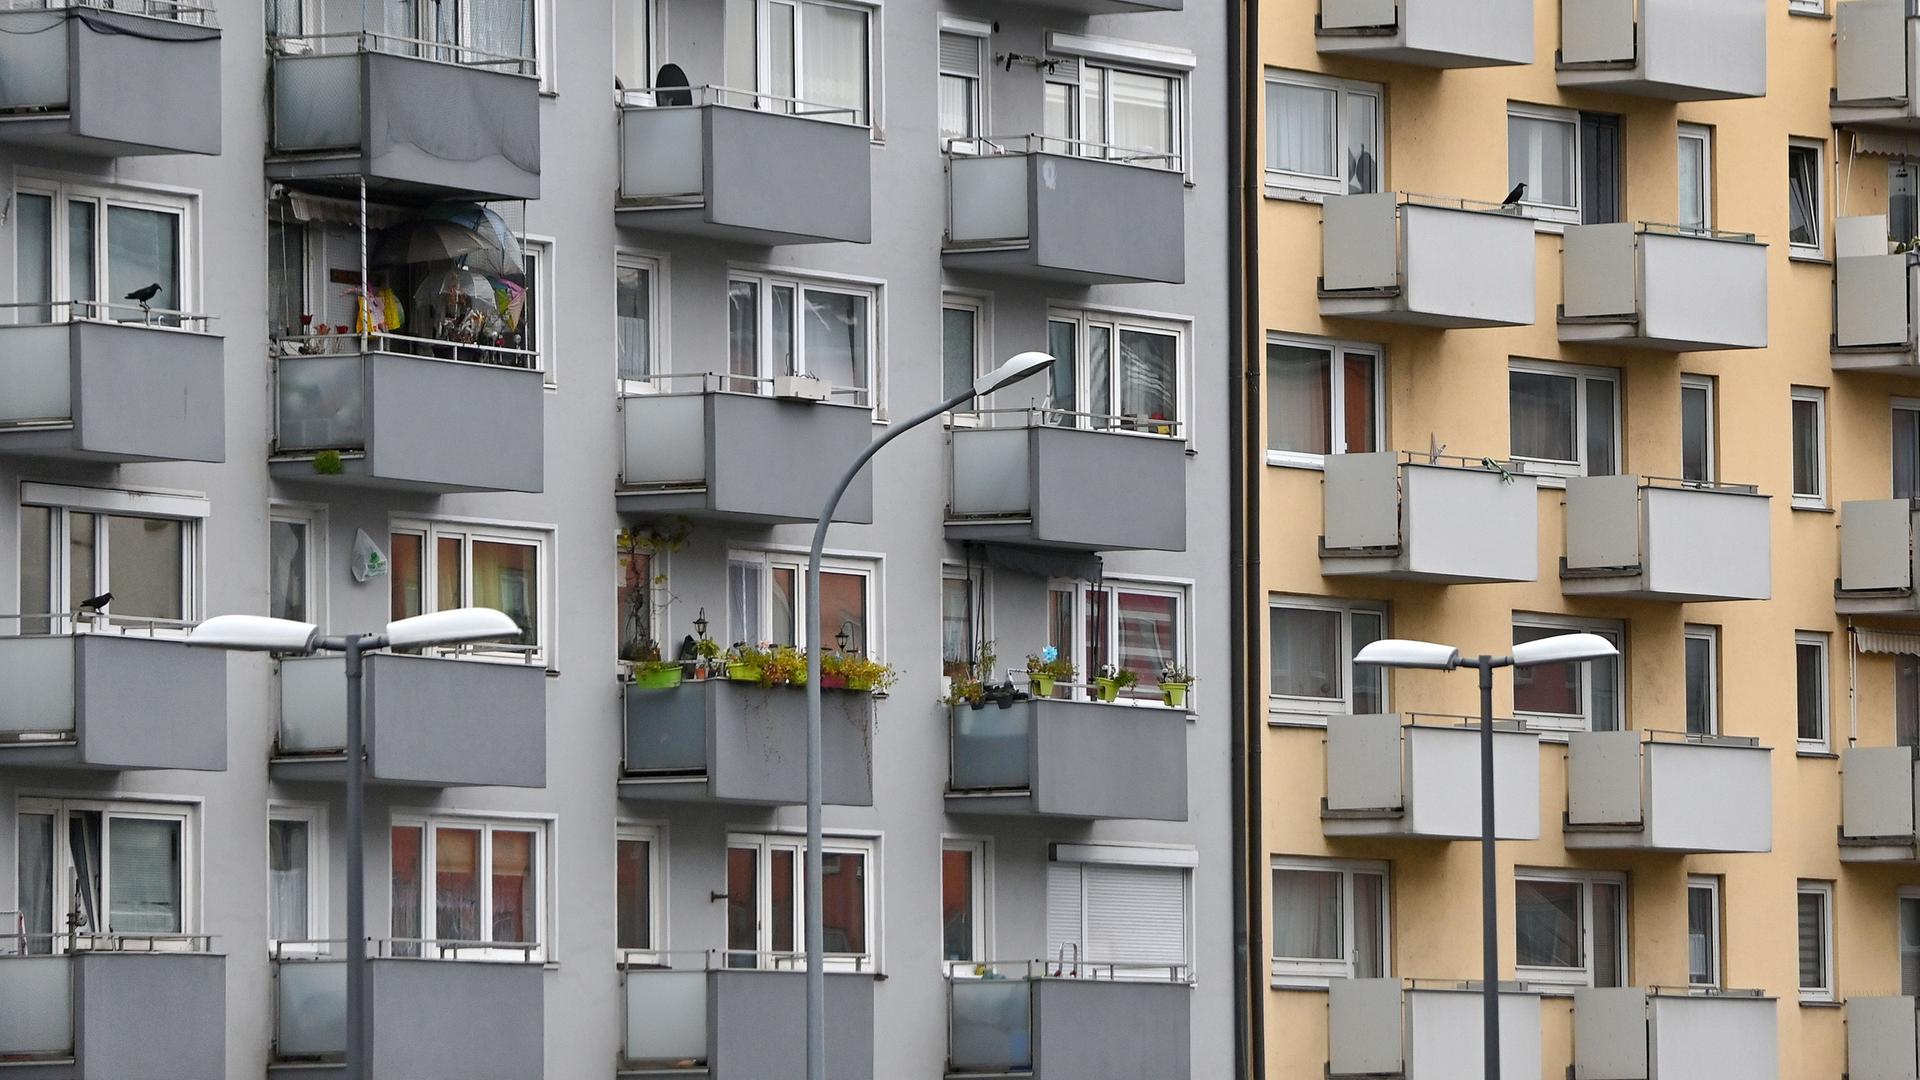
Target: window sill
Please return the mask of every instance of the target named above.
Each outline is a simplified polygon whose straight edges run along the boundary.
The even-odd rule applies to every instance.
[[[1797,1003],[1803,1008],[1826,1009],[1840,1009],[1844,1007],[1844,1002],[1829,998],[1815,998],[1801,997]]]
[[[1266,199],[1279,202],[1293,202],[1305,204],[1323,205],[1330,193],[1291,187],[1269,183],[1265,186],[1263,194]]]
[[[1327,716],[1292,712],[1269,711],[1267,722],[1270,727],[1307,729],[1324,731],[1327,726]]]
[[[1832,514],[1836,512],[1832,506],[1821,503],[1810,503],[1795,502],[1791,504],[1791,510],[1817,513]]]
[[[1790,249],[1788,255],[1789,261],[1814,265],[1833,266],[1833,261],[1826,256],[1823,250],[1805,249]]]
[[[1277,991],[1292,992],[1325,993],[1329,992],[1329,983],[1332,977],[1321,977],[1297,975],[1276,975],[1271,977],[1269,989]]]
[[[1313,471],[1325,471],[1325,456],[1268,450],[1266,456],[1266,464],[1271,467],[1299,469]]]
[[[1829,11],[1825,10],[1818,11],[1804,10],[1789,7],[1788,14],[1792,16],[1823,21],[1832,21],[1834,17]]]
[[[1828,747],[1813,745],[1796,746],[1795,753],[1797,758],[1838,760],[1840,755]]]

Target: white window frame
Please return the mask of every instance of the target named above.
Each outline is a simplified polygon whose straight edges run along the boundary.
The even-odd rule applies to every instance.
[[[805,354],[804,325],[807,292],[819,292],[863,298],[867,303],[866,382],[861,403],[873,408],[877,417],[882,415],[880,387],[884,367],[881,305],[884,287],[881,283],[736,267],[728,268],[726,312],[730,316],[730,291],[734,282],[753,282],[756,287],[755,343],[756,347],[756,377],[767,381],[785,374],[772,352],[773,288],[790,288],[794,290],[793,324],[790,339],[794,352],[793,374],[807,375],[812,373]],[[756,393],[771,394],[771,384],[763,383],[756,388]]]
[[[751,564],[760,567],[761,577],[758,636],[742,639],[750,645],[772,640],[771,570],[778,568],[794,571],[794,648],[803,649],[808,645],[805,613],[807,602],[807,560],[804,554],[782,549],[729,548],[727,554],[728,573],[726,587],[731,588],[731,569],[734,564]],[[881,563],[878,559],[839,555],[822,555],[822,571],[857,576],[865,579],[866,640],[860,644],[868,658],[884,660],[884,615],[882,610]],[[823,649],[834,647],[837,628],[823,628]],[[732,597],[728,594],[725,618],[731,623]],[[735,628],[728,624],[725,634],[732,637]]]
[[[308,892],[307,905],[308,925],[302,940],[297,941],[269,940],[270,951],[273,956],[325,956],[328,951],[329,923],[327,901],[329,895],[328,874],[331,850],[328,833],[328,807],[323,804],[271,801],[269,805],[268,821],[299,822],[307,826],[308,846]]]
[[[1525,215],[1540,221],[1564,224],[1581,224],[1583,175],[1582,169],[1580,112],[1574,110],[1510,101],[1507,105],[1507,119],[1506,141],[1511,141],[1511,120],[1516,117],[1564,125],[1571,133],[1569,158],[1571,169],[1573,205],[1569,206],[1539,202],[1533,197],[1537,194],[1530,186],[1526,197],[1521,198],[1519,205]],[[1509,187],[1514,182],[1508,177]]]
[[[860,12],[867,18],[866,124],[871,130],[873,142],[884,142],[883,108],[886,98],[883,82],[883,47],[882,6],[878,3],[860,3],[847,0],[754,0],[754,21],[755,93],[770,94],[773,83],[773,61],[769,10],[776,5],[794,8],[794,53],[792,68],[797,97],[806,100],[800,90],[802,80],[803,20],[798,9],[805,3]]]
[[[1271,894],[1273,872],[1283,870],[1339,874],[1341,878],[1341,940],[1343,959],[1333,960],[1269,956],[1271,986],[1278,988],[1326,988],[1333,979],[1355,978],[1356,910],[1354,880],[1356,873],[1378,876],[1382,881],[1381,925],[1379,929],[1382,953],[1382,977],[1392,977],[1392,882],[1389,862],[1373,860],[1352,860],[1273,856],[1269,866],[1270,904],[1277,908],[1279,899]]]
[[[1832,681],[1830,670],[1832,652],[1830,635],[1822,632],[1797,630],[1794,635],[1794,668],[1796,679],[1796,741],[1798,752],[1822,754],[1831,752],[1833,738],[1831,701]],[[1815,739],[1800,738],[1798,734],[1797,696],[1798,654],[1801,647],[1813,647],[1820,653],[1818,698],[1820,737]]]
[[[617,914],[615,921],[617,959],[623,962],[636,960],[645,963],[661,963],[671,952],[665,938],[670,921],[664,916],[670,890],[665,877],[668,864],[665,829],[663,825],[622,820],[616,823],[616,860],[618,842],[647,842],[649,856],[647,912],[649,926],[648,937],[653,946],[648,950],[626,950],[619,947],[617,936]],[[617,866],[616,862],[615,900],[617,906],[618,892]]]
[[[944,586],[947,581],[969,581],[972,606],[971,632],[974,654],[968,661],[976,660],[980,645],[994,640],[992,632],[992,580],[991,569],[983,565],[944,560],[942,564],[943,616],[944,620]]]
[[[305,557],[307,582],[309,590],[307,620],[323,628],[327,627],[328,569],[331,565],[328,556],[328,509],[325,505],[298,503],[275,500],[270,503],[269,525],[282,523],[303,526],[306,531]]]
[[[1683,642],[1694,640],[1705,641],[1708,647],[1708,697],[1707,706],[1708,734],[1720,734],[1721,716],[1720,702],[1721,685],[1720,626],[1690,623],[1683,626]],[[1685,674],[1685,658],[1683,649],[1683,681]],[[1684,709],[1684,688],[1683,684],[1683,713]]]
[[[1270,723],[1303,724],[1323,727],[1329,716],[1352,714],[1354,682],[1354,617],[1356,613],[1376,616],[1380,621],[1382,638],[1391,637],[1388,605],[1369,601],[1349,601],[1326,597],[1274,594],[1268,597],[1268,635],[1271,631],[1273,613],[1281,608],[1339,613],[1340,650],[1344,653],[1341,696],[1337,698],[1317,698],[1275,694],[1272,690],[1271,671],[1268,678],[1267,703]],[[1386,669],[1380,668],[1383,712],[1392,712],[1391,680]]]
[[[197,314],[201,300],[200,289],[198,199],[195,195],[176,191],[89,182],[45,175],[22,173],[16,180],[13,194],[37,194],[51,199],[51,298],[56,322],[64,309],[59,306],[71,299],[69,202],[86,201],[95,204],[95,304],[107,305],[104,321],[124,320],[157,330],[205,330],[204,321],[183,317],[180,326],[170,326],[158,317],[142,321],[133,302],[110,292],[109,210],[114,206],[172,214],[178,216],[179,291],[175,310]],[[82,309],[71,309],[77,317]]]
[[[529,309],[535,323],[533,339],[528,343],[535,352],[532,362],[541,373],[544,389],[557,389],[557,363],[548,359],[557,357],[553,342],[555,331],[552,316],[556,306],[551,299],[554,259],[554,244],[550,239],[530,236],[521,236],[523,252],[534,263],[532,272],[526,275],[530,286]]]
[[[1146,148],[1116,146],[1110,142],[1092,145],[1085,142],[1085,92],[1081,81],[1089,66],[1103,70],[1102,133],[1109,140],[1113,130],[1112,74],[1117,72],[1170,80],[1172,161],[1145,160],[1141,163],[1190,175],[1191,119],[1188,106],[1190,98],[1189,75],[1194,66],[1192,54],[1155,45],[1111,39],[1091,38],[1049,31],[1047,43],[1048,56],[1063,55],[1076,61],[1046,70],[1044,83],[1071,86],[1069,153],[1082,156],[1128,158],[1128,151],[1140,151]]]
[[[1527,457],[1512,452],[1511,433],[1509,439],[1509,450],[1513,460],[1524,462],[1528,473],[1561,477],[1588,475],[1588,397],[1595,381],[1611,385],[1614,400],[1612,441],[1617,472],[1626,472],[1623,434],[1624,374],[1620,369],[1515,358],[1508,360],[1509,396],[1507,405],[1510,425],[1512,417],[1511,376],[1515,373],[1528,373],[1577,379],[1577,386],[1573,420],[1574,461]]]
[[[805,834],[779,833],[748,833],[728,831],[724,848],[756,848],[756,901],[758,905],[755,965],[763,969],[805,971],[806,930],[803,897],[807,843]],[[859,954],[826,954],[821,964],[825,971],[852,971],[879,974],[881,969],[883,923],[882,919],[880,846],[877,838],[831,834],[823,836],[822,854],[855,854],[864,857],[865,919],[867,950]],[[773,922],[771,878],[771,854],[775,849],[793,852],[794,881],[791,893],[794,923],[791,932],[796,954],[792,959],[769,958]]]
[[[1329,147],[1338,174],[1329,177],[1277,169],[1263,151],[1265,185],[1269,196],[1291,196],[1319,203],[1327,195],[1348,195],[1349,179],[1346,174],[1346,163],[1350,156],[1349,100],[1354,97],[1373,98],[1376,118],[1374,144],[1377,149],[1374,193],[1386,190],[1386,89],[1383,84],[1332,77],[1310,72],[1273,68],[1267,68],[1263,93],[1278,85],[1296,86],[1335,94]],[[1270,100],[1263,96],[1262,108],[1270,108]]]
[[[1069,592],[1073,594],[1073,638],[1070,658],[1078,671],[1077,682],[1091,683],[1095,673],[1083,670],[1090,643],[1087,632],[1089,596],[1093,591],[1124,592],[1171,598],[1175,601],[1176,663],[1191,670],[1193,626],[1189,584],[1160,578],[1144,578],[1110,575],[1096,583],[1082,580],[1050,579],[1049,594]],[[1119,652],[1120,619],[1117,599],[1110,598],[1109,616],[1102,651],[1108,662],[1114,662]],[[1152,685],[1141,685],[1121,694],[1136,708],[1169,708]],[[1192,690],[1189,690],[1187,707],[1191,705]]]
[[[665,21],[662,0],[613,0],[616,6],[621,3],[639,4],[643,9],[642,17],[645,25],[646,55],[642,60],[644,79],[640,86],[623,85],[627,104],[653,104],[652,85],[666,54],[664,37]],[[617,32],[610,34],[610,59],[617,71],[623,45]],[[543,90],[553,89],[546,77],[546,65],[542,64]],[[544,10],[547,2],[541,0],[539,6]],[[546,39],[543,33],[541,45],[545,45]]]
[[[1792,149],[1810,150],[1814,154],[1815,164],[1814,216],[1812,224],[1815,234],[1815,242],[1810,245],[1791,241],[1791,224],[1789,220],[1785,234],[1789,239],[1788,257],[1824,261],[1827,236],[1825,218],[1828,199],[1826,165],[1826,141],[1819,139],[1793,137],[1788,139],[1790,160]]]
[[[1681,378],[1682,413],[1681,428],[1684,472],[1685,420],[1684,403],[1687,393],[1700,393],[1705,395],[1706,406],[1705,413],[1706,421],[1704,462],[1706,475],[1703,479],[1689,482],[1711,484],[1716,482],[1719,475],[1717,438],[1718,434],[1717,411],[1718,404],[1717,381],[1713,376],[1688,373],[1682,373]]]
[[[71,548],[68,535],[70,513],[78,512],[96,515],[94,588],[111,592],[109,538],[101,520],[108,516],[143,517],[179,521],[182,526],[182,623],[190,624],[198,620],[204,586],[200,566],[203,550],[202,526],[211,509],[208,500],[197,495],[83,487],[27,482],[20,486],[20,505],[51,509],[50,609],[55,615],[72,613],[79,601],[89,598],[68,596]],[[118,626],[110,614],[85,628],[90,632],[114,633],[137,629],[142,635],[185,636],[186,627],[150,626],[142,621]],[[64,632],[62,620],[48,620],[52,631]],[[38,630],[37,621],[17,627],[16,632]],[[79,630],[84,624],[76,620],[71,629]]]
[[[1512,614],[1512,628],[1522,627],[1599,634],[1614,643],[1619,653],[1615,663],[1614,697],[1618,704],[1620,731],[1629,728],[1626,693],[1628,653],[1628,639],[1625,624],[1619,621],[1581,618],[1521,611]],[[1594,676],[1592,666],[1583,666],[1581,712],[1577,714],[1558,714],[1515,711],[1516,716],[1524,719],[1528,728],[1557,732],[1579,732],[1592,730]]]
[[[111,869],[109,857],[112,819],[164,820],[179,823],[181,840],[181,928],[178,933],[116,932],[110,928],[89,928],[84,937],[190,937],[198,934],[202,916],[199,889],[201,871],[198,828],[200,805],[142,799],[99,799],[21,796],[16,803],[12,826],[17,844],[19,818],[25,815],[51,815],[54,819],[53,898],[53,953],[60,954],[76,950],[63,914],[63,890],[70,889],[74,871],[66,823],[73,812],[97,812],[102,814],[99,891],[102,917],[110,919]],[[21,908],[17,881],[14,908]]]
[[[437,883],[435,879],[437,829],[481,830],[480,863],[475,872],[482,909],[478,920],[483,928],[491,925],[492,895],[493,836],[496,831],[533,834],[532,862],[538,908],[534,922],[533,949],[516,942],[498,949],[481,946],[457,949],[443,955],[424,943],[419,951],[420,958],[459,961],[511,961],[544,962],[556,953],[554,941],[556,890],[552,867],[551,818],[519,817],[460,810],[396,810],[392,813],[386,838],[388,883],[386,905],[389,939],[395,936],[391,921],[393,911],[391,829],[417,826],[422,829],[420,938],[426,943],[441,940],[437,924]]]
[[[470,604],[474,585],[471,558],[474,542],[494,542],[535,548],[537,590],[535,610],[537,647],[530,653],[514,649],[494,649],[485,644],[425,650],[435,654],[498,662],[548,664],[557,656],[557,621],[554,610],[557,575],[553,563],[553,531],[539,526],[439,518],[393,517],[389,523],[388,556],[393,534],[404,533],[422,536],[422,572],[421,613],[436,612],[439,539],[460,539],[462,552],[461,583],[463,604]],[[389,574],[389,591],[395,579]]]
[[[1195,970],[1196,924],[1194,872],[1198,856],[1193,849],[1143,845],[1101,844],[1072,845],[1056,844],[1042,874],[1050,877],[1053,866],[1073,866],[1079,873],[1080,894],[1077,904],[1081,923],[1074,939],[1083,949],[1088,936],[1085,867],[1099,864],[1179,870],[1184,890],[1185,923],[1183,931],[1181,974],[1191,979]],[[1166,981],[1169,965],[1155,965],[1145,968],[1107,968],[1113,961],[1074,953],[1070,949],[1065,957],[1067,970],[1085,977],[1097,977],[1115,980]],[[1051,922],[1052,913],[1043,903],[1043,926]]]
[[[973,354],[971,370],[975,379],[990,369],[992,352],[990,337],[990,315],[991,297],[986,294],[948,290],[942,293],[942,339],[942,375],[944,383],[944,314],[947,309],[967,310],[973,319]],[[970,407],[972,412],[965,412],[969,407],[964,406],[961,414],[949,414],[949,423],[958,415],[974,416],[983,403],[977,398]]]
[[[1633,985],[1631,974],[1630,910],[1631,902],[1627,874],[1618,872],[1584,871],[1521,866],[1514,870],[1515,883],[1524,880],[1569,883],[1579,886],[1582,937],[1581,948],[1582,966],[1575,968],[1565,968],[1521,965],[1517,963],[1518,930],[1516,912],[1514,941],[1516,949],[1515,978],[1530,984],[1567,989],[1594,986],[1595,951],[1594,885],[1601,884],[1617,886],[1620,890],[1620,902],[1618,934],[1618,965],[1622,986]]]
[[[1700,197],[1703,211],[1703,228],[1712,229],[1714,220],[1714,128],[1710,126],[1680,121],[1677,126],[1677,143],[1691,141],[1699,143],[1702,164]]]
[[[668,260],[666,256],[623,248],[616,251],[615,265],[616,293],[618,288],[618,275],[621,270],[639,270],[646,274],[649,309],[648,354],[654,370],[653,376],[639,380],[623,378],[620,373],[617,345],[614,358],[616,389],[623,394],[653,393],[656,388],[671,390],[675,388],[672,382],[661,383],[658,377],[667,374],[670,336],[668,332],[669,304]],[[616,304],[615,331],[617,341],[619,317]]]
[[[938,17],[938,32],[936,36],[936,69],[938,78],[952,77],[968,79],[973,82],[972,113],[970,120],[974,132],[973,139],[977,140],[993,133],[990,124],[991,95],[989,89],[990,72],[993,66],[990,42],[993,26],[991,22],[941,12]],[[948,33],[974,39],[978,55],[978,74],[947,71],[939,56],[939,37]],[[966,149],[968,144],[963,140],[956,140],[956,150]],[[937,131],[944,147],[948,135]]]
[[[1704,890],[1712,893],[1711,924],[1709,928],[1709,955],[1710,961],[1709,982],[1692,982],[1691,958],[1689,954],[1689,986],[1716,989],[1724,984],[1724,955],[1723,932],[1724,917],[1722,907],[1723,879],[1715,875],[1689,875],[1686,884],[1689,916],[1691,912],[1691,893],[1696,890]],[[1688,934],[1691,939],[1692,927],[1689,922]]]
[[[1788,10],[1790,14],[1820,16],[1826,15],[1826,0],[1788,0]]]
[[[1046,323],[1066,322],[1075,324],[1074,390],[1076,401],[1064,405],[1051,400],[1051,381],[1039,379],[1036,388],[1043,388],[1052,407],[1072,412],[1072,426],[1146,437],[1174,437],[1191,442],[1192,434],[1188,420],[1192,407],[1190,322],[1165,317],[1106,308],[1085,308],[1049,304]],[[1156,422],[1143,418],[1124,418],[1118,413],[1122,392],[1117,366],[1120,334],[1130,332],[1173,337],[1175,344],[1175,432],[1170,436],[1153,431]],[[1087,396],[1091,383],[1090,341],[1092,328],[1105,328],[1111,335],[1108,388],[1109,398],[1106,402],[1093,402]]]
[[[1387,370],[1384,346],[1360,342],[1325,339],[1269,332],[1265,344],[1327,351],[1330,355],[1331,377],[1329,441],[1335,453],[1349,452],[1346,428],[1346,394],[1344,366],[1354,355],[1367,358],[1373,362],[1375,397],[1372,411],[1376,437],[1376,450],[1389,444],[1386,427]],[[1274,449],[1270,443],[1272,417],[1268,415],[1269,445],[1265,448],[1267,464],[1271,465],[1323,469],[1326,455],[1301,451]],[[1264,377],[1266,359],[1263,353],[1262,360]]]
[[[1793,491],[1792,496],[1792,507],[1796,509],[1828,509],[1830,481],[1829,473],[1827,392],[1825,388],[1796,385],[1792,387],[1790,400],[1795,403],[1807,402],[1813,405],[1814,443],[1817,451],[1815,477],[1819,490],[1812,492]],[[1797,421],[1790,406],[1789,452],[1792,452],[1792,430]]]
[[[973,955],[971,961],[942,960],[948,974],[955,977],[970,977],[975,970],[967,964],[979,965],[993,960],[991,920],[992,880],[992,840],[969,836],[943,835],[941,839],[944,872],[944,854],[949,851],[963,851],[971,854],[973,870],[971,888],[974,918],[971,947]],[[938,944],[944,954],[944,932]]]
[[[1835,986],[1836,971],[1833,903],[1835,890],[1833,881],[1801,879],[1796,885],[1796,982],[1798,982],[1798,897],[1811,895],[1820,897],[1821,911],[1820,942],[1825,986],[1819,987],[1798,986],[1799,1000],[1803,1003],[1830,1003],[1839,1000]]]

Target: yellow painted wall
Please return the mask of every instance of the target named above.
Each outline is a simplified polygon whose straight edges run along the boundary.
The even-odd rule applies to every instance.
[[[1889,497],[1889,398],[1920,393],[1920,382],[1831,371],[1831,265],[1788,260],[1786,155],[1789,135],[1827,139],[1829,253],[1833,212],[1884,213],[1885,159],[1846,159],[1846,140],[1829,126],[1833,21],[1788,14],[1786,0],[1768,0],[1769,94],[1757,100],[1680,104],[1557,88],[1553,60],[1559,34],[1559,3],[1543,0],[1535,6],[1535,63],[1517,67],[1445,71],[1317,55],[1313,28],[1318,0],[1265,0],[1259,30],[1265,64],[1386,84],[1387,150],[1383,188],[1497,202],[1507,190],[1506,103],[1516,101],[1617,113],[1623,117],[1627,220],[1676,220],[1676,122],[1715,128],[1714,223],[1769,243],[1769,349],[1675,354],[1558,343],[1554,311],[1560,297],[1560,236],[1537,232],[1537,313],[1533,326],[1442,331],[1319,317],[1320,207],[1271,197],[1260,204],[1260,314],[1265,330],[1383,344],[1388,375],[1387,448],[1424,451],[1435,438],[1453,455],[1507,457],[1507,359],[1528,357],[1618,368],[1623,372],[1623,472],[1679,475],[1679,385],[1682,372],[1718,376],[1719,477],[1771,494],[1773,573],[1771,601],[1688,605],[1564,598],[1556,565],[1564,549],[1560,490],[1540,492],[1540,569],[1536,583],[1440,586],[1323,578],[1319,571],[1321,475],[1312,469],[1267,467],[1263,492],[1263,580],[1268,593],[1353,596],[1388,603],[1391,634],[1447,642],[1470,652],[1505,650],[1515,610],[1622,619],[1627,628],[1627,721],[1634,728],[1683,728],[1682,625],[1693,622],[1721,626],[1721,731],[1773,747],[1774,837],[1771,854],[1692,857],[1564,850],[1565,744],[1541,746],[1541,841],[1500,846],[1502,968],[1512,974],[1513,866],[1583,867],[1629,874],[1630,980],[1637,985],[1685,985],[1687,874],[1724,875],[1724,986],[1762,988],[1779,998],[1781,1077],[1837,1079],[1845,1068],[1843,1012],[1798,1004],[1794,890],[1798,879],[1836,880],[1836,970],[1840,997],[1898,993],[1897,889],[1920,884],[1920,867],[1841,866],[1838,846],[1840,761],[1795,754],[1794,631],[1833,633],[1831,714],[1836,749],[1850,733],[1845,623],[1834,614],[1839,515],[1790,508],[1789,387],[1829,387],[1830,501]],[[1320,729],[1270,726],[1263,750],[1265,837],[1268,853],[1390,861],[1394,975],[1466,979],[1479,973],[1478,844],[1324,838],[1324,736]],[[1266,996],[1268,1076],[1283,1080],[1320,1078],[1326,1063],[1326,994],[1271,989]],[[1399,672],[1391,678],[1395,710],[1463,714],[1478,711],[1471,673]],[[1865,656],[1859,661],[1859,744],[1892,744],[1892,663]],[[1570,998],[1547,999],[1542,1080],[1563,1080],[1571,1057]],[[1511,708],[1511,679],[1497,677],[1496,711]]]

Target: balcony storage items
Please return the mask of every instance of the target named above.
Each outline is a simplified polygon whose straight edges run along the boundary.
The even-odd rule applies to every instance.
[[[1406,193],[1329,196],[1323,204],[1323,243],[1319,301],[1321,316],[1445,328],[1531,325],[1535,320],[1535,240],[1533,220],[1521,215],[1518,207]]]
[[[1381,452],[1377,453],[1328,455],[1324,463],[1323,493],[1324,521],[1320,545],[1321,570],[1326,576],[1354,576],[1451,584],[1502,581],[1532,581],[1538,577],[1538,482],[1517,463],[1434,455]]]
[[[1447,69],[1526,64],[1533,62],[1533,5],[1527,0],[1328,0],[1321,0],[1315,25],[1316,45],[1319,53]]]
[[[1760,0],[1561,0],[1561,41],[1556,60],[1560,87],[1635,95],[1674,101],[1693,101],[1760,97],[1766,95],[1768,3]]]
[[[1587,342],[1675,352],[1766,347],[1768,339],[1767,247],[1750,234],[1642,222],[1567,226],[1563,243],[1563,296],[1558,335],[1562,342]]]

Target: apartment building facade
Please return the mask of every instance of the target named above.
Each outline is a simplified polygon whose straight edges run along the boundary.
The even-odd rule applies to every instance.
[[[646,658],[714,644],[803,644],[805,540],[828,483],[868,440],[1024,349],[1057,356],[1045,385],[1015,387],[894,443],[843,502],[822,579],[823,647],[892,666],[884,694],[826,690],[829,1076],[1219,1077],[1231,1070],[1232,972],[1223,562],[1212,549],[1226,513],[1224,12],[1212,3],[766,0],[274,0],[193,6],[146,1],[0,11],[0,296],[0,540],[6,715],[0,732],[0,1061],[28,1076],[174,1080],[329,1074],[343,1051],[344,851],[363,845],[371,955],[373,1075],[398,1077],[793,1076],[801,1058],[802,694],[717,677],[643,688]],[[523,630],[517,641],[371,658],[367,675],[369,809],[364,836],[346,835],[341,662],[189,648],[185,628],[215,613],[275,614],[345,633],[464,604],[504,609]],[[993,678],[1025,680],[1026,656],[1052,648],[1078,668],[1049,698],[951,708],[942,700],[996,648]],[[1110,663],[1142,677],[1110,704],[1084,684]],[[1151,685],[1168,664],[1200,680],[1178,709]]]
[[[1620,659],[1497,673],[1494,692],[1503,1076],[1913,1076],[1916,896],[1913,838],[1912,433],[1912,92],[1913,21],[1905,7],[1873,0],[1591,3],[1299,2],[1260,5],[1259,329],[1264,339],[1259,591],[1268,609],[1258,798],[1266,866],[1255,882],[1265,1075],[1480,1075],[1480,953],[1478,689],[1470,672],[1389,671],[1352,664],[1362,644],[1386,636],[1444,642],[1471,656],[1578,629],[1609,637]]]

